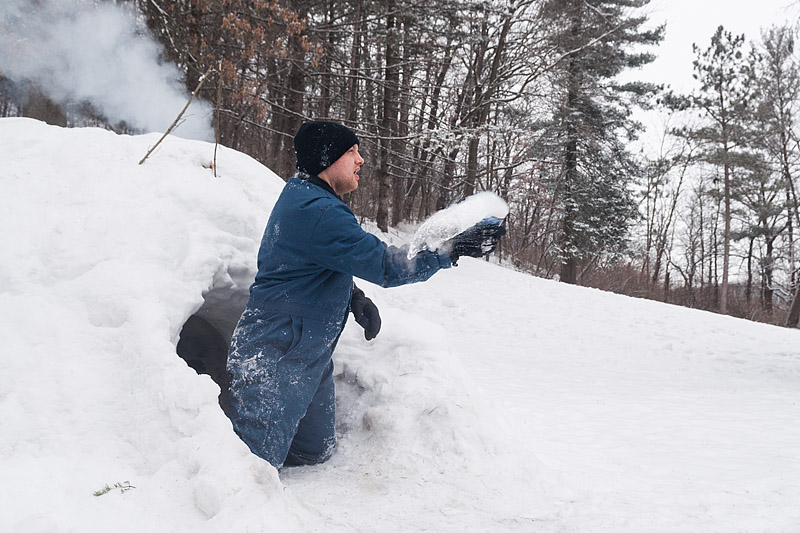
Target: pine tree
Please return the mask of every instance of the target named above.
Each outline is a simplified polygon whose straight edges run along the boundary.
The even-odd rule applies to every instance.
[[[800,220],[795,173],[799,157],[796,141],[798,137],[795,121],[800,103],[800,67],[794,52],[796,30],[786,26],[770,28],[762,33],[757,76],[759,90],[757,116],[762,134],[760,144],[773,168],[773,183],[781,201],[774,200],[783,207],[782,225],[776,228],[785,233],[786,249],[784,256],[787,262],[788,274],[788,293],[797,299],[797,261],[794,248],[795,232]],[[766,284],[765,305],[771,307],[772,278]],[[769,254],[766,267],[772,268],[773,263]],[[790,317],[796,326],[798,314]],[[800,311],[800,302],[793,307]],[[772,271],[768,271],[766,277],[771,278]]]
[[[704,122],[700,127],[683,129],[680,133],[694,139],[703,145],[702,159],[720,169],[723,177],[720,194],[723,218],[723,269],[719,300],[719,311],[727,314],[730,263],[732,208],[735,192],[736,169],[745,167],[753,160],[742,150],[750,142],[752,131],[750,127],[756,90],[753,73],[754,57],[744,54],[744,35],[735,36],[720,26],[715,33],[708,48],[703,51],[695,44],[694,76],[700,84],[700,89],[689,97],[689,104],[701,113]]]
[[[650,0],[550,0],[543,6],[555,29],[550,38],[563,56],[554,80],[557,93],[552,131],[560,172],[554,177],[553,184],[562,212],[561,233],[559,248],[561,259],[561,281],[577,283],[579,263],[599,254],[624,250],[628,224],[637,211],[629,187],[630,180],[641,171],[626,147],[626,142],[636,137],[638,126],[631,118],[632,107],[647,104],[647,97],[653,94],[657,87],[641,83],[618,84],[616,77],[625,70],[641,66],[655,60],[652,54],[638,51],[637,47],[657,44],[663,38],[663,26],[652,30],[642,29],[647,17],[635,14],[637,10],[647,5]]]

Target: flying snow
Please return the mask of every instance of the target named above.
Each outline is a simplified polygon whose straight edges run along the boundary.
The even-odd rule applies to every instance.
[[[435,251],[447,240],[468,229],[479,222],[487,218],[492,217],[502,220],[509,214],[509,208],[506,202],[496,194],[487,191],[475,194],[458,203],[436,213],[426,220],[415,233],[410,243],[408,255],[409,259],[422,250],[428,250]]]

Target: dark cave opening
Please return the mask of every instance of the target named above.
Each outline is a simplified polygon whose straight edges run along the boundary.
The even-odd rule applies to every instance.
[[[230,399],[229,395],[230,379],[226,369],[228,349],[233,332],[249,297],[247,291],[236,291],[228,283],[222,286],[216,286],[204,296],[204,303],[196,313],[189,317],[182,327],[176,349],[177,353],[187,364],[199,374],[206,374],[220,387],[219,404],[226,415],[230,416]]]

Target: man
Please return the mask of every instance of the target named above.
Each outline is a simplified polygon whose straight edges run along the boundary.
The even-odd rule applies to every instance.
[[[232,420],[236,431],[253,452],[277,467],[316,464],[329,458],[335,445],[334,387],[332,354],[350,311],[365,330],[367,341],[375,337],[380,329],[380,317],[376,306],[353,284],[353,276],[387,287],[427,280],[442,268],[448,268],[462,255],[478,257],[492,251],[505,230],[498,225],[482,225],[453,238],[448,252],[422,251],[409,261],[406,250],[389,246],[362,229],[341,196],[357,189],[362,159],[356,134],[345,126],[325,121],[303,123],[294,138],[298,173],[287,182],[272,211],[259,250],[257,275],[250,291],[250,298],[233,337],[227,365],[231,380]]]

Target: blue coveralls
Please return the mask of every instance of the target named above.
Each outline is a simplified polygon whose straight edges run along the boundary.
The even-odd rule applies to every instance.
[[[300,174],[288,181],[271,213],[258,253],[258,271],[247,306],[234,333],[228,357],[228,371],[231,377],[232,420],[235,430],[254,453],[279,468],[283,465],[314,464],[328,459],[335,445],[334,395],[332,354],[347,318],[354,276],[385,287],[423,281],[442,268],[451,267],[448,254],[424,251],[408,261],[406,250],[387,245],[361,228],[352,212],[325,182],[317,177]]]

